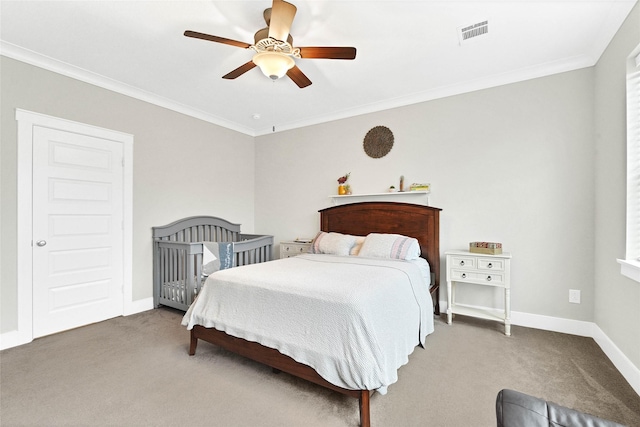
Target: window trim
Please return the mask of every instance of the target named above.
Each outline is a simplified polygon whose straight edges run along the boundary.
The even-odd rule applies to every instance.
[[[640,262],[638,261],[622,259],[617,260],[621,267],[621,274],[635,281],[640,282]]]
[[[627,179],[626,192],[627,196],[626,229],[626,254],[624,259],[617,260],[621,267],[621,274],[640,283],[640,46],[639,44],[629,56],[626,64],[627,68],[626,78],[627,96]]]

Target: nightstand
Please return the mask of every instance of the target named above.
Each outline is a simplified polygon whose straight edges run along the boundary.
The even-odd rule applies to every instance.
[[[510,318],[510,269],[511,253],[506,253],[491,255],[460,250],[445,252],[446,256],[447,306],[447,323],[452,324],[452,314],[458,314],[499,321],[505,324],[505,335],[509,336],[511,323]],[[456,283],[466,283],[484,286],[498,287],[504,289],[504,310],[494,309],[482,309],[461,304],[456,304],[455,299]]]
[[[306,253],[308,253],[311,246],[311,242],[301,242],[289,241],[280,242],[280,258],[287,258]]]

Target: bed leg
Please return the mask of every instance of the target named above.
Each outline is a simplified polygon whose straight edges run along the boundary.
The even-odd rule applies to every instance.
[[[190,346],[189,351],[189,355],[191,356],[195,355],[198,339],[195,335],[193,330],[191,330]]]
[[[434,315],[440,315],[439,293],[439,285],[437,285],[436,289],[432,291],[431,290],[431,295],[433,303],[434,311]]]
[[[370,427],[370,392],[367,390],[361,390],[359,399],[360,413],[360,427]]]

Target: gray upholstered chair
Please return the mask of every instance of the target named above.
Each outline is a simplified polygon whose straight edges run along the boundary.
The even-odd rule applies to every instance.
[[[498,393],[496,404],[497,426],[502,427],[624,427],[620,424],[602,419],[531,396],[512,390],[504,389]]]

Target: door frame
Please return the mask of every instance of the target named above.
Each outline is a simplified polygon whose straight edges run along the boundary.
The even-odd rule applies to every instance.
[[[33,205],[32,199],[33,177],[33,126],[39,126],[111,140],[123,144],[123,203],[123,311],[122,315],[132,314],[140,311],[132,301],[133,289],[132,259],[133,235],[132,225],[133,201],[133,135],[20,109],[16,109],[18,147],[17,152],[17,312],[17,333],[15,345],[25,344],[33,340],[33,275],[32,271],[33,263],[32,257]]]

